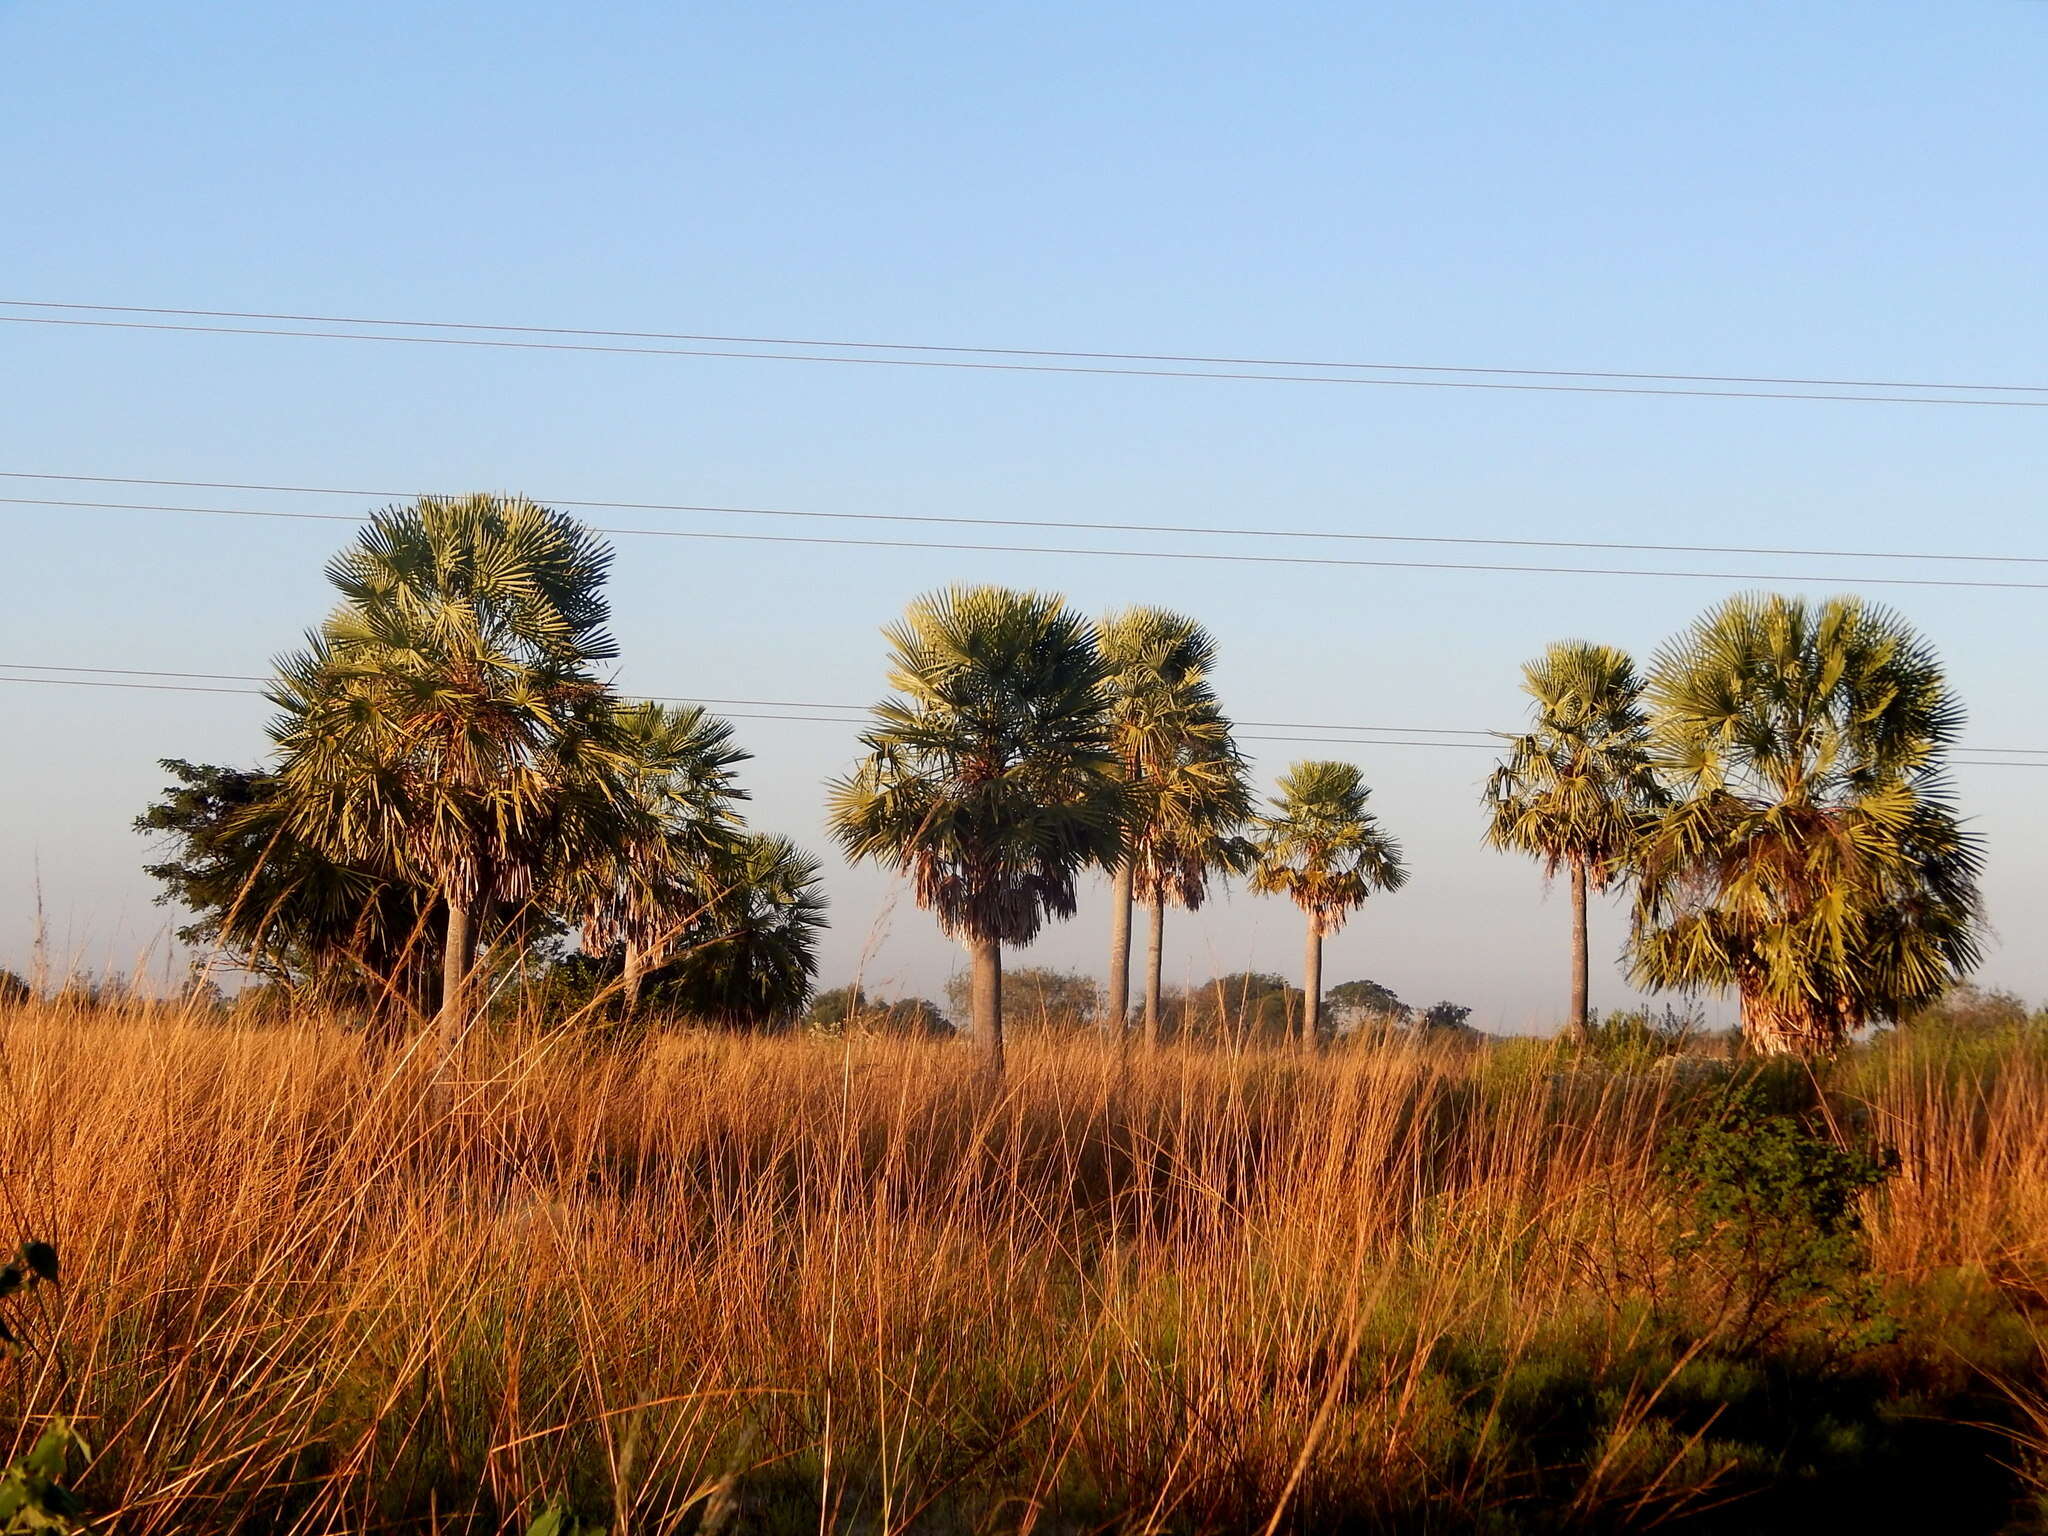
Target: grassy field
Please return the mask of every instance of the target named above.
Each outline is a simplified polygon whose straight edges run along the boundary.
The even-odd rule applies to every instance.
[[[170,1013],[31,1005],[1,1013],[0,1213],[15,1235],[55,1241],[66,1277],[7,1303],[27,1346],[0,1373],[11,1455],[53,1414],[72,1414],[95,1452],[76,1485],[102,1531],[517,1531],[549,1504],[610,1531],[1049,1531],[2038,1530],[2048,1382],[2034,1320],[2048,1294],[2048,1050],[2030,1033],[1873,1047],[1838,1065],[1803,1117],[1821,1147],[1870,1139],[1896,1150],[1897,1171],[1818,1247],[1704,1203],[1759,1137],[1674,1141],[1721,1113],[1729,1066],[1695,1058],[1573,1056],[1534,1041],[1438,1051],[1391,1043],[1312,1055],[1175,1050],[1128,1060],[1094,1040],[1021,1037],[1000,1092],[978,1079],[972,1050],[949,1042],[670,1035],[626,1056],[555,1037],[491,1037],[457,1066],[371,1046],[330,1020],[260,1028]]]

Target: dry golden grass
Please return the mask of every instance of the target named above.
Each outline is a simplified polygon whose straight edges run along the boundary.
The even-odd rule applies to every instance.
[[[1021,1040],[1000,1093],[979,1081],[970,1049],[921,1041],[676,1035],[633,1057],[594,1053],[565,1038],[490,1039],[459,1067],[372,1046],[329,1021],[257,1029],[159,1011],[81,1011],[40,1004],[0,1015],[0,1222],[59,1244],[66,1283],[29,1292],[29,1348],[3,1375],[6,1425],[18,1442],[53,1412],[75,1414],[98,1453],[84,1486],[108,1531],[511,1529],[556,1497],[614,1531],[1233,1529],[1467,1529],[1537,1510],[1557,1528],[1636,1528],[1713,1508],[1740,1459],[1649,1414],[1674,1362],[1647,1352],[1659,1295],[1682,1284],[1660,1246],[1653,1148],[1679,1074],[1577,1070],[1539,1048],[1449,1053],[1386,1045],[1313,1057],[1174,1051],[1129,1061],[1091,1041]],[[1962,1275],[1978,1297],[2039,1294],[2048,1271],[2048,1057],[2015,1049],[1982,1070],[1914,1056],[1863,1068],[1855,1087],[1905,1166],[1870,1220],[1879,1272],[1918,1284]],[[1571,1444],[1526,1444],[1516,1396],[1561,1360],[1604,1386],[1599,1433]]]

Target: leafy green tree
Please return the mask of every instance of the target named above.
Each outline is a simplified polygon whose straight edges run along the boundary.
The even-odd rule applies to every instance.
[[[1408,879],[1400,847],[1365,806],[1370,793],[1357,766],[1338,761],[1296,762],[1281,779],[1270,811],[1254,819],[1259,833],[1258,860],[1252,876],[1253,890],[1289,896],[1307,919],[1302,1036],[1304,1044],[1320,1039],[1322,941],[1338,929],[1373,893],[1397,891]]]
[[[330,859],[433,890],[446,910],[441,1003],[445,1030],[461,1031],[480,915],[525,905],[545,891],[555,865],[594,856],[633,834],[637,808],[626,790],[631,754],[617,738],[615,701],[592,668],[615,655],[602,588],[611,553],[577,521],[527,500],[478,496],[384,509],[327,570],[342,600],[305,651],[286,660],[270,695],[283,713],[273,727],[290,830]]]
[[[145,870],[162,885],[157,901],[183,906],[194,918],[176,930],[180,942],[218,948],[235,964],[297,993],[391,1017],[427,1008],[441,940],[433,893],[334,860],[294,829],[280,779],[260,772],[166,758],[160,765],[174,780],[133,824],[136,830],[157,839],[164,855]]]
[[[1420,1013],[1418,1023],[1423,1030],[1470,1031],[1468,1021],[1473,1010],[1468,1006],[1445,1000],[1431,1005]]]
[[[943,1038],[954,1033],[953,1027],[936,1005],[926,999],[910,998],[888,1001],[871,998],[856,984],[818,992],[805,1018],[813,1028],[836,1034],[850,1029],[867,1029],[879,1033]]]
[[[1238,833],[1250,816],[1252,797],[1247,771],[1209,682],[1217,649],[1213,636],[1193,620],[1157,608],[1137,607],[1113,613],[1101,624],[1100,641],[1112,704],[1111,736],[1129,800],[1129,831],[1113,884],[1109,996],[1110,1026],[1121,1034],[1127,1027],[1133,903],[1145,902],[1151,923],[1144,1010],[1146,1039],[1158,1043],[1165,907],[1170,903],[1193,910],[1203,902],[1215,872],[1249,867],[1249,845]]]
[[[1979,956],[1979,840],[1957,820],[1943,772],[1943,756],[1961,728],[1962,713],[1931,647],[1895,614],[1851,597],[1816,603],[1776,595],[1746,595],[1714,608],[1657,654],[1648,686],[1660,766],[1679,792],[1639,846],[1640,883],[1631,963],[1638,982],[1653,988],[1736,991],[1749,1044],[1771,1054],[1827,1054],[1865,1022],[1898,1019],[1928,1004],[1973,967]]]
[[[1523,668],[1524,689],[1534,701],[1531,729],[1509,739],[1509,756],[1492,774],[1484,796],[1492,814],[1486,838],[1494,847],[1526,853],[1538,860],[1549,878],[1564,870],[1570,879],[1572,910],[1570,1031],[1582,1037],[1589,1023],[1588,892],[1607,889],[1623,872],[1646,817],[1664,800],[1652,764],[1641,682],[1631,657],[1625,651],[1581,641],[1556,642]]]
[[[1094,979],[1080,973],[1045,967],[1029,966],[1006,970],[1003,979],[1004,1010],[1008,1021],[1026,1020],[1044,1027],[1076,1029],[1093,1025],[1101,1015],[1103,989]],[[972,1001],[972,977],[961,972],[949,978],[946,986],[947,1004],[956,1015],[970,1012]]]
[[[1127,804],[1109,740],[1109,702],[1094,627],[1055,596],[977,586],[919,598],[888,631],[892,696],[876,706],[862,763],[830,787],[830,825],[847,856],[908,873],[917,901],[970,950],[973,974],[973,1027],[992,1073],[1003,1070],[1001,945],[1030,942],[1049,916],[1072,916],[1078,879],[1087,869],[1111,867],[1122,852]]]
[[[1269,973],[1242,972],[1223,975],[1190,989],[1179,1002],[1178,1035],[1187,1040],[1239,1044],[1257,1041],[1286,1041],[1296,1029],[1303,1012],[1304,994],[1281,976]]]
[[[1360,1015],[1404,1022],[1414,1012],[1392,990],[1372,980],[1362,979],[1341,983],[1326,990],[1325,1003]]]
[[[1964,981],[1947,988],[1938,998],[1915,1010],[1901,1022],[1913,1028],[1949,1031],[1961,1034],[1982,1035],[2006,1034],[2048,1023],[2048,1010],[2032,1011],[2018,994],[2002,989],[1987,989]]]

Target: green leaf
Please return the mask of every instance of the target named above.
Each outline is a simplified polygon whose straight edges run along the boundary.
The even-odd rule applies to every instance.
[[[60,1480],[65,1474],[73,1439],[68,1423],[57,1419],[48,1425],[22,1463],[30,1476],[53,1482]]]
[[[552,1504],[532,1521],[527,1530],[526,1536],[564,1536],[564,1516],[560,1504]]]

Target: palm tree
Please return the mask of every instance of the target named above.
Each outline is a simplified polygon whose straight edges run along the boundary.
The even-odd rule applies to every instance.
[[[971,952],[974,1027],[993,1073],[1002,1070],[1001,945],[1035,938],[1047,916],[1071,917],[1082,872],[1111,865],[1121,853],[1126,805],[1108,735],[1109,702],[1094,627],[1056,596],[980,586],[955,589],[913,601],[902,620],[885,631],[892,653],[888,680],[897,693],[874,707],[874,725],[861,737],[868,754],[852,773],[830,785],[830,826],[849,860],[872,859],[911,876],[916,900]]]
[[[546,883],[551,860],[573,861],[612,845],[631,824],[634,808],[624,788],[630,756],[616,740],[614,700],[591,667],[615,655],[602,588],[611,553],[576,520],[528,501],[480,495],[383,509],[326,570],[343,599],[303,652],[284,660],[270,695],[283,713],[272,726],[293,831],[329,856],[431,889],[446,906],[442,993],[443,1028],[459,1033],[481,917],[528,900]]]
[[[1963,717],[1932,648],[1895,614],[1849,596],[1818,603],[1775,595],[1744,595],[1713,609],[1658,653],[1651,672],[1652,726],[1662,770],[1681,793],[1650,829],[1639,852],[1640,886],[1631,952],[1635,977],[1644,986],[1736,991],[1746,1039],[1771,1054],[1826,1054],[1868,1020],[1894,1020],[1928,1002],[1971,968],[1978,958],[1980,841],[1959,825],[1943,774],[1943,757]]]
[[[621,775],[635,812],[622,838],[596,840],[592,855],[563,867],[559,880],[561,905],[580,916],[585,946],[596,951],[623,948],[622,1000],[628,1017],[637,1009],[643,974],[663,963],[663,951],[700,926],[702,917],[719,899],[722,883],[733,876],[743,840],[736,803],[748,797],[736,784],[733,770],[752,755],[734,743],[732,725],[698,707],[642,702],[620,707],[614,717],[618,742],[628,757]]]
[[[1112,740],[1130,800],[1130,832],[1114,875],[1108,1011],[1111,1027],[1121,1035],[1127,1030],[1133,905],[1142,896],[1150,910],[1152,927],[1145,997],[1145,1030],[1148,1041],[1157,1041],[1164,909],[1169,900],[1192,909],[1203,902],[1211,873],[1221,866],[1243,866],[1243,843],[1233,836],[1250,814],[1251,793],[1243,764],[1209,682],[1217,647],[1212,636],[1193,620],[1157,608],[1135,607],[1111,615],[1100,625],[1100,647],[1108,671],[1112,706]]]
[[[1320,1036],[1322,942],[1373,894],[1398,890],[1408,879],[1400,847],[1365,806],[1370,793],[1357,766],[1339,761],[1296,762],[1281,779],[1270,812],[1253,819],[1259,833],[1258,858],[1250,883],[1257,892],[1288,895],[1307,918],[1302,1043],[1314,1043]]]
[[[817,939],[826,922],[819,863],[782,836],[746,833],[717,861],[709,872],[714,888],[696,941],[670,966],[663,993],[696,1015],[728,1024],[765,1025],[797,1017],[809,1001],[818,968]]]
[[[1256,863],[1256,847],[1239,832],[1252,817],[1253,799],[1246,763],[1229,739],[1226,724],[1220,742],[1197,738],[1144,782],[1140,805],[1145,821],[1129,838],[1127,861],[1134,867],[1133,890],[1149,909],[1149,935],[1143,1017],[1145,1042],[1151,1048],[1160,1043],[1164,914],[1169,903],[1191,911],[1201,907],[1216,873],[1245,874]]]
[[[1568,870],[1572,902],[1572,972],[1569,1029],[1582,1037],[1589,1023],[1588,888],[1605,891],[1622,870],[1646,816],[1663,798],[1650,761],[1648,730],[1641,703],[1642,685],[1631,657],[1620,649],[1578,641],[1557,642],[1523,668],[1524,688],[1535,702],[1531,730],[1509,739],[1509,755],[1489,779],[1484,796],[1492,814],[1486,838],[1493,847],[1530,854],[1542,864],[1546,878]]]

